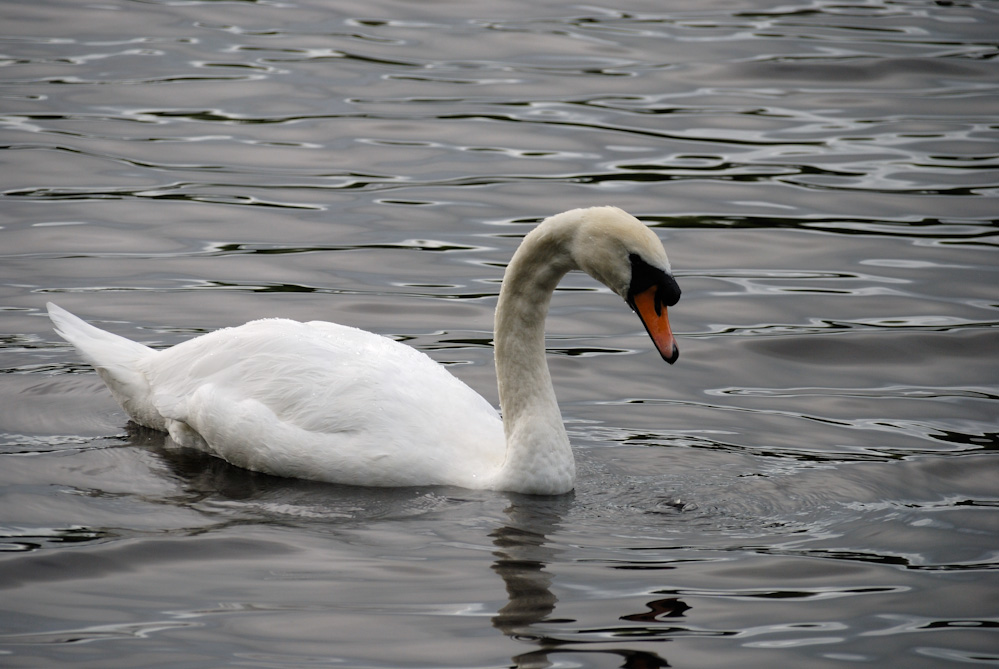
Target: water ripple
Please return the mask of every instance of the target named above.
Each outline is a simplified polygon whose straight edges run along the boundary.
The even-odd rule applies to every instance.
[[[999,157],[994,3],[809,0],[739,6],[637,0],[621,7],[488,3],[159,2],[82,4],[43,1],[5,4],[2,34],[0,302],[7,334],[0,336],[0,493],[7,520],[0,532],[6,630],[0,651],[16,665],[92,663],[96,651],[123,666],[148,666],[150,651],[195,648],[202,664],[418,666],[678,665],[709,652],[715,663],[773,665],[993,663],[996,500],[996,368]],[[548,358],[579,463],[578,493],[556,501],[453,490],[363,490],[262,477],[131,431],[96,376],[50,329],[41,306],[50,296],[99,325],[161,348],[221,326],[267,315],[341,320],[409,342],[494,399],[490,324],[500,277],[518,240],[540,219],[563,208],[616,203],[650,223],[668,247],[685,298],[670,313],[684,354],[674,367],[657,366],[640,325],[614,295],[572,275],[552,301]],[[427,619],[451,646],[407,642],[427,637]]]

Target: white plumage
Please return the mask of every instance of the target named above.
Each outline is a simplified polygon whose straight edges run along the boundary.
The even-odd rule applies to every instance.
[[[660,241],[648,228],[621,210],[607,207],[566,212],[546,220],[527,236],[507,270],[496,314],[496,358],[504,420],[484,399],[427,356],[406,345],[366,331],[333,323],[264,319],[206,334],[160,352],[97,328],[53,304],[47,306],[56,330],[96,368],[116,399],[136,423],[167,432],[175,443],[208,452],[239,466],[276,475],[370,486],[451,485],[555,495],[573,489],[573,460],[544,359],[544,319],[551,294],[564,272],[579,267],[604,281],[637,309],[664,358],[676,359],[665,308],[679,297]],[[636,277],[636,255],[654,276]],[[646,309],[637,296],[651,287],[651,301]]]

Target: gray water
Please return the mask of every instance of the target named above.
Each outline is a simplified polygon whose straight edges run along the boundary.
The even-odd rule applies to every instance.
[[[928,667],[999,665],[999,69],[999,4],[989,1],[789,0],[584,3],[499,1],[415,2],[34,0],[0,4],[0,379],[0,665],[12,667]],[[670,254],[684,297],[670,313],[682,353],[676,366],[663,365],[628,306],[585,276],[570,275],[555,296],[548,325],[549,362],[581,472],[575,493],[552,499],[444,488],[371,490],[258,476],[196,453],[166,448],[162,435],[132,427],[97,377],[52,330],[42,307],[49,299],[107,329],[160,348],[264,315],[333,320],[392,336],[426,352],[495,403],[490,323],[503,268],[525,231],[548,214],[594,204],[616,204],[653,225]]]

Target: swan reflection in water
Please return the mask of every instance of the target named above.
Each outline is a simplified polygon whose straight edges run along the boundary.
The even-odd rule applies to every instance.
[[[650,669],[670,666],[655,652],[623,648],[590,648],[595,642],[571,639],[573,632],[558,632],[552,629],[573,624],[576,620],[553,617],[558,600],[551,589],[553,576],[547,569],[550,564],[557,563],[560,549],[550,544],[548,537],[558,531],[562,517],[573,503],[572,496],[545,499],[512,494],[512,504],[505,510],[510,522],[490,534],[496,549],[493,554],[496,558],[492,568],[504,581],[509,601],[492,619],[493,625],[504,634],[520,642],[534,643],[537,648],[512,657],[513,666],[519,669],[543,669],[557,664],[551,656],[559,654],[607,654],[621,656],[621,667],[628,669]],[[659,618],[681,616],[689,607],[679,599],[650,601],[647,612],[620,616],[619,620],[656,624]]]
[[[620,656],[620,667],[642,669],[670,666],[658,653],[618,644],[604,633],[598,640],[590,632],[569,627],[578,621],[554,616],[559,598],[552,591],[553,574],[549,566],[560,563],[563,550],[548,539],[559,532],[563,518],[576,502],[573,496],[541,497],[511,493],[479,493],[486,495],[505,495],[510,501],[504,510],[507,520],[488,535],[494,548],[491,570],[503,580],[509,601],[491,617],[493,627],[526,648],[511,657],[512,666],[522,669],[544,668],[558,664],[557,655],[603,654]],[[321,516],[324,508],[329,511],[326,522],[343,523],[351,527],[369,528],[383,521],[411,517],[418,520],[422,514],[411,490],[406,495],[393,490],[346,487],[321,483],[281,479],[240,469],[194,450],[163,447],[164,434],[132,426],[131,444],[149,448],[166,461],[172,474],[182,482],[189,505],[222,498],[244,502],[256,512],[260,503],[266,508],[278,507],[293,513],[297,505],[308,523]],[[662,620],[680,618],[689,607],[677,598],[647,601],[645,611],[607,612],[613,619],[599,625],[603,632],[622,621],[621,634],[647,631],[642,642],[665,642],[672,626]],[[450,504],[435,488],[429,494]],[[605,605],[595,600],[594,606]]]

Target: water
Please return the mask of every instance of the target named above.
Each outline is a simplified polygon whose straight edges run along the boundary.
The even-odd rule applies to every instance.
[[[0,664],[12,667],[316,667],[933,667],[999,664],[999,349],[997,4],[986,2],[628,2],[611,5],[522,2],[38,2],[0,6],[1,62],[0,339]],[[549,360],[581,471],[576,493],[551,500],[446,488],[367,490],[257,476],[201,455],[164,449],[163,436],[131,427],[96,376],[52,331],[41,307],[49,299],[108,329],[160,347],[262,315],[330,319],[401,338],[440,361],[495,403],[490,321],[503,268],[520,238],[540,218],[571,207],[615,203],[654,225],[668,248],[684,294],[671,314],[682,352],[677,366],[663,365],[627,306],[584,276],[569,276],[555,297],[549,324]]]

